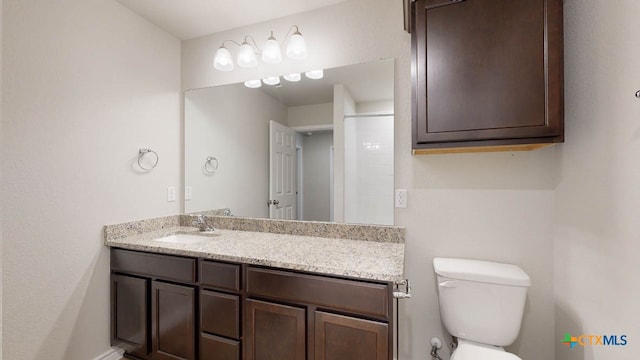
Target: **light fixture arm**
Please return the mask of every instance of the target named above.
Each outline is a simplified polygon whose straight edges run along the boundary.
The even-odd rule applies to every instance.
[[[220,47],[225,47],[225,43],[230,42],[236,45],[236,46],[241,47],[241,46],[242,45],[237,42],[233,40],[227,39],[226,41],[225,39]]]
[[[291,36],[297,34],[301,35],[299,28],[297,25],[292,25],[285,36],[283,40],[283,43],[286,43],[287,39]],[[292,33],[292,31],[295,27],[295,32]]]
[[[244,39],[244,42],[248,44],[250,43],[246,40],[250,39],[252,43],[252,46],[256,49],[256,53],[259,55],[262,55],[262,51],[258,45],[257,44],[254,38],[250,35],[246,35]]]

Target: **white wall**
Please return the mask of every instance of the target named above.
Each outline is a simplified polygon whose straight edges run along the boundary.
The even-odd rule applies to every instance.
[[[613,2],[594,0],[565,0],[565,61],[566,143],[557,149],[557,174],[555,244],[555,317],[556,359],[577,360],[608,359],[638,359],[640,355],[640,310],[638,306],[640,274],[640,228],[638,218],[640,199],[640,100],[633,96],[640,87],[640,42],[639,1],[623,0]],[[629,340],[628,346],[578,346],[570,350],[558,342],[567,332],[574,336],[585,334],[605,335],[626,334]]]
[[[285,106],[274,98],[257,89],[250,89],[240,84],[188,91],[185,96],[185,141],[188,145],[185,149],[185,186],[191,186],[193,190],[193,199],[185,202],[185,213],[225,208],[229,208],[234,215],[252,217],[269,217],[269,210],[266,203],[269,198],[269,121],[274,120],[286,125],[287,110]],[[218,170],[212,175],[206,175],[202,170],[205,159],[208,155],[216,157],[219,163]]]
[[[330,221],[330,149],[333,144],[333,131],[327,131],[325,132],[315,132],[311,135],[304,135],[303,146],[303,208],[304,220],[311,221]]]
[[[405,273],[413,282],[414,297],[400,305],[400,359],[428,359],[428,339],[444,334],[440,321],[431,262],[433,256],[453,256],[483,258],[520,264],[531,276],[534,284],[530,290],[520,339],[510,348],[525,359],[553,359],[555,339],[553,332],[554,311],[553,298],[552,220],[554,193],[554,159],[556,149],[552,147],[528,153],[496,153],[423,156],[411,157],[411,84],[410,35],[403,31],[402,2],[394,0],[351,0],[337,5],[268,22],[183,42],[182,86],[186,89],[241,81],[276,74],[365,62],[385,58],[395,58],[395,187],[408,189],[408,209],[396,210],[395,223],[407,228]],[[253,70],[218,73],[210,66],[214,53],[224,38],[241,39],[246,33],[261,39],[271,28],[282,34],[292,23],[300,26],[309,47],[309,59],[299,63],[288,61],[274,67],[260,66]],[[447,351],[442,351],[443,358],[448,358]]]
[[[3,352],[6,359],[44,359],[90,360],[109,349],[109,252],[103,244],[102,225],[179,213],[181,199],[171,203],[166,202],[167,186],[180,186],[180,42],[113,1],[64,0],[60,1],[5,0],[3,52],[1,162],[3,176],[0,202],[5,210],[3,221]],[[133,168],[139,147],[145,146],[158,152],[160,160],[156,170],[141,174]]]
[[[303,127],[308,126],[329,125],[333,125],[333,103],[321,103],[323,104],[318,104],[287,107],[287,122],[289,127]]]
[[[2,270],[3,248],[3,230],[2,232],[3,224],[3,206],[0,202],[0,360],[2,360],[3,356],[2,344],[3,330],[2,302],[3,294],[3,274]],[[2,83],[2,58],[3,48],[2,44],[3,16],[3,0],[0,0],[0,84]],[[2,133],[2,90],[0,85],[0,145],[1,145]],[[0,184],[4,183],[3,182],[2,168],[0,166]],[[2,152],[0,152],[0,157],[2,156]]]

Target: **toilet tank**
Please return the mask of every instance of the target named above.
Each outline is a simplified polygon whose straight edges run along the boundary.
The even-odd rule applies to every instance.
[[[515,265],[478,260],[447,258],[434,258],[433,262],[434,270],[437,275],[438,293],[441,317],[443,323],[451,335],[464,339],[495,346],[507,346],[513,343],[517,337],[520,329],[525,303],[527,289],[531,284],[529,276],[519,267]]]

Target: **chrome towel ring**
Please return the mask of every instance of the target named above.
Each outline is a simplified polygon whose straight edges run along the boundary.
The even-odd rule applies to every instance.
[[[138,157],[137,161],[140,168],[146,171],[149,171],[153,169],[157,166],[159,159],[158,153],[153,150],[148,148],[140,148],[139,150]],[[151,154],[155,155],[155,159],[154,163],[150,167],[146,167],[142,165],[141,161],[144,156],[149,153],[153,153]]]
[[[637,98],[640,98],[640,90],[638,90],[635,94],[636,99]]]
[[[218,158],[216,158],[212,156],[207,156],[204,165],[203,170],[205,174],[210,175],[214,174],[217,171],[219,163],[217,159]]]

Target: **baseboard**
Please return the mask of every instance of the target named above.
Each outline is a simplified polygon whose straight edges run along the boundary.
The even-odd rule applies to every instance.
[[[112,347],[112,348],[100,355],[94,358],[93,360],[119,360],[123,358],[124,350],[116,347]]]

